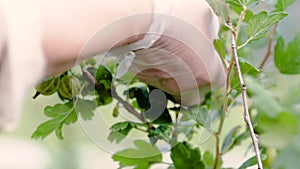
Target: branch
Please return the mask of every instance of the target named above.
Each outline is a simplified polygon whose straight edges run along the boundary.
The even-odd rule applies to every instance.
[[[263,169],[258,142],[258,139],[255,133],[251,122],[249,113],[248,108],[247,94],[246,93],[247,88],[242,75],[239,63],[239,60],[237,52],[236,41],[236,33],[234,27],[233,25],[232,27],[232,22],[230,18],[229,19],[227,23],[231,30],[232,50],[232,54],[234,58],[235,62],[235,66],[237,71],[240,85],[242,89],[242,93],[244,112],[244,119],[248,127],[253,144],[256,156],[257,161],[258,169]]]
[[[245,42],[241,45],[237,47],[237,51],[238,50],[246,46],[247,44],[248,46],[248,43],[252,40],[251,36],[250,38],[245,41],[247,42]]]
[[[142,115],[135,110],[131,105],[119,96],[114,88],[112,87],[110,92],[111,96],[117,100],[117,101],[123,105],[126,110],[137,118],[141,121],[145,123],[147,123],[147,122]],[[95,79],[86,69],[82,68],[83,75],[87,77],[90,82],[95,85],[95,88],[99,90],[104,89],[104,86]]]
[[[228,112],[228,109],[229,95],[231,91],[230,86],[230,76],[232,68],[234,64],[234,60],[233,55],[230,62],[230,63],[227,69],[226,86],[226,96],[223,107],[222,113],[219,124],[218,129],[219,130],[215,133],[216,143],[216,154],[215,158],[214,165],[213,169],[217,169],[219,164],[219,160],[220,160],[222,156],[222,152],[219,150],[221,149],[220,136],[222,132],[225,119],[226,116]],[[240,29],[246,14],[247,8],[246,6],[243,6],[243,10],[242,10],[240,15],[239,18],[236,29],[235,31],[237,36],[238,36]],[[223,60],[222,58],[222,60],[224,65],[226,65]]]
[[[178,135],[177,130],[179,123],[179,112],[175,111],[176,112],[175,119],[174,129],[172,133],[171,134],[171,142],[175,140],[177,141],[177,137]]]
[[[247,6],[243,6],[243,9],[240,14],[238,22],[236,28],[236,36],[238,37],[240,29],[241,26],[245,18],[247,10]]]
[[[115,90],[116,89],[111,89],[111,93],[113,98],[114,98],[125,107],[125,109],[136,117],[141,121],[144,123],[148,123],[147,122],[142,115],[137,112],[134,108],[133,106],[132,106],[126,101],[119,96]]]
[[[216,154],[215,158],[214,165],[213,169],[217,169],[219,164],[219,160],[220,160],[222,156],[222,152],[219,150],[221,149],[220,136],[222,132],[226,115],[227,115],[228,111],[229,95],[231,90],[230,87],[230,76],[232,68],[234,63],[234,60],[233,57],[230,63],[228,69],[227,67],[226,85],[226,95],[224,103],[220,120],[218,130],[215,134],[216,140]]]
[[[273,39],[275,35],[277,27],[278,27],[278,23],[276,24],[275,24],[272,30],[272,31],[269,36],[269,40],[266,56],[265,55],[264,59],[261,64],[260,63],[259,69],[262,69],[267,61],[271,55],[272,53]]]

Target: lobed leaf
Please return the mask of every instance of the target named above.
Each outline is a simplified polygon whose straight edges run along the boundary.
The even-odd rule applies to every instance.
[[[289,6],[293,4],[296,0],[278,0],[277,4],[275,6],[276,10],[274,11],[283,11]]]
[[[250,158],[243,163],[238,169],[247,169],[249,167],[253,166],[257,164],[257,161],[256,156],[254,156]],[[264,154],[261,159],[263,160],[267,158],[266,157]]]
[[[97,105],[94,101],[88,100],[78,99],[77,102],[76,107],[75,105],[76,111],[77,113],[81,115],[81,117],[85,120],[91,120],[94,115],[94,111],[97,107]]]
[[[205,166],[203,161],[201,161],[201,157],[200,150],[197,148],[192,149],[190,145],[186,142],[181,142],[174,146],[171,150],[171,158],[173,162],[176,169],[205,169]]]
[[[222,154],[224,154],[229,151],[234,147],[234,142],[235,138],[239,131],[241,127],[239,126],[235,126],[237,127],[232,128],[227,134],[223,142],[221,150],[222,152]]]
[[[63,139],[62,130],[62,128],[64,124],[68,124],[75,123],[77,120],[77,115],[73,107],[73,102],[67,102],[69,103],[61,104],[57,104],[53,106],[48,106],[43,110],[46,116],[53,118],[39,125],[34,133],[33,132],[32,138],[37,139],[41,138],[42,140],[53,132],[55,132],[56,136],[61,140]]]
[[[274,58],[275,64],[278,70],[283,74],[300,74],[300,34],[298,34],[291,42],[286,45],[284,40],[283,37],[279,37],[277,40],[277,45],[276,43],[274,54]]]
[[[142,110],[146,110],[150,108],[149,95],[148,89],[144,86],[139,86],[137,87],[132,87],[128,90],[124,92],[125,95],[129,95],[127,96],[132,99],[135,98],[140,109],[141,108]]]
[[[254,4],[258,4],[259,0],[226,0],[225,2],[231,5],[238,7],[250,6]]]
[[[265,115],[263,115],[259,116],[258,121],[258,125],[262,130],[263,131],[261,135],[260,136],[260,140],[261,144],[267,147],[280,148],[282,148],[286,146],[294,139],[298,132],[298,123],[297,119],[294,114],[283,112],[274,117],[269,117]]]
[[[260,70],[259,70],[254,66],[248,62],[244,61],[240,61],[239,63],[241,71],[243,75],[248,75],[252,77],[257,77],[260,72]],[[239,79],[236,73],[237,73],[235,69],[234,71],[234,77],[231,78],[230,84],[232,89],[234,89],[238,90],[238,95],[241,91],[241,87],[240,86]]]
[[[112,159],[119,162],[120,167],[129,166],[134,166],[134,169],[145,169],[156,163],[160,163],[162,160],[162,155],[158,148],[149,143],[146,142],[141,140],[135,140],[134,144],[136,148],[127,149],[116,153],[112,156]]]
[[[247,91],[251,94],[251,98],[253,99],[253,104],[260,114],[266,115],[270,117],[277,117],[278,114],[285,111],[285,108],[274,98],[273,98],[271,94],[266,90],[253,78],[246,76],[245,79],[248,89]]]
[[[278,12],[270,14],[266,11],[262,11],[262,12],[252,16],[249,20],[246,28],[248,39],[244,44],[248,44],[252,42],[253,41],[261,39],[267,36],[269,27],[275,24],[287,16],[287,13],[283,12]]]
[[[294,138],[295,139],[284,148],[279,151],[277,156],[275,159],[272,167],[275,169],[292,169],[299,168],[300,164],[300,159],[299,161],[300,153],[300,141],[299,143],[300,138],[298,134],[298,137]]]
[[[170,137],[170,126],[169,126],[165,124],[161,124],[156,128],[154,127],[148,131],[148,136],[152,145],[157,144],[155,143],[159,140],[162,140],[163,139],[168,141]]]
[[[114,142],[119,143],[124,139],[125,139],[127,135],[128,135],[131,130],[137,126],[143,126],[146,124],[141,124],[133,122],[127,121],[125,122],[121,122],[114,124],[111,128],[110,127],[111,131],[109,134],[108,139],[110,142]]]

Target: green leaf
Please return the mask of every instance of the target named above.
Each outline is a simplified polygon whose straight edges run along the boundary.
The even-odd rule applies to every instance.
[[[212,112],[210,110],[207,106],[202,106],[198,108],[200,109],[199,110],[196,120],[197,124],[202,126],[208,129],[212,128],[211,127],[211,124],[213,124]]]
[[[110,89],[111,87],[112,75],[108,68],[104,67],[106,66],[100,65],[99,66],[96,73],[96,77],[95,77],[98,82],[104,85],[105,89]]]
[[[243,75],[249,75],[253,77],[257,77],[260,72],[260,70],[259,70],[254,66],[248,62],[244,61],[240,61],[239,63],[241,71]],[[241,89],[238,76],[237,75],[236,69],[234,69],[234,77],[232,77],[230,83],[232,84],[230,84],[232,89],[237,89],[239,94],[241,91]]]
[[[127,121],[125,122],[121,122],[114,124],[111,128],[112,131],[120,131],[125,129],[129,127],[127,126],[134,126],[132,125],[133,123]]]
[[[214,46],[216,50],[221,58],[225,59],[226,55],[226,50],[224,41],[220,39],[215,39],[214,42]]]
[[[272,168],[277,169],[294,169],[299,168],[300,164],[300,159],[299,161],[300,153],[300,141],[299,143],[300,138],[299,135],[292,141],[294,142],[289,143],[287,147],[284,148],[279,151],[277,156],[275,160],[274,161]]]
[[[246,131],[240,134],[236,137],[235,136],[234,143],[232,144],[236,145],[240,145],[242,141],[247,139],[247,137],[248,139],[250,135],[248,131],[246,129]]]
[[[57,120],[56,119],[52,119],[52,120],[47,121],[39,125],[38,127],[31,137],[34,139],[39,139],[39,138],[43,139],[45,138],[52,133],[59,124],[57,124]]]
[[[167,109],[165,109],[161,115],[155,119],[153,120],[153,124],[168,124],[172,123],[172,119],[169,113],[169,110]]]
[[[267,11],[264,11],[252,16],[249,20],[246,28],[248,39],[244,44],[248,44],[253,41],[256,40],[258,40],[267,36],[269,27],[275,24],[287,16],[287,13],[282,12],[278,12],[270,14],[269,15]]]
[[[205,169],[205,165],[204,164],[202,160],[201,162],[201,155],[199,149],[197,148],[192,149],[188,143],[184,142],[180,143],[179,143],[173,147],[172,146],[171,153],[171,158],[173,162],[176,169]]]
[[[76,112],[79,113],[84,120],[91,120],[94,115],[94,111],[97,107],[97,105],[94,101],[88,100],[78,99],[75,108],[76,106]]]
[[[68,124],[67,125],[74,123],[78,120],[78,117],[76,111],[72,108],[74,110],[68,110],[71,112],[66,116],[68,117],[64,118],[64,124]]]
[[[149,95],[148,89],[144,86],[140,86],[136,87],[133,87],[128,90],[124,92],[124,94],[129,96],[129,98],[135,98],[138,104],[138,105],[141,109],[146,110],[150,108]]]
[[[109,88],[108,90],[96,90],[95,94],[96,96],[96,101],[98,105],[99,106],[106,105],[112,103],[113,99],[111,95]]]
[[[225,2],[231,5],[238,7],[249,6],[255,3],[258,4],[259,0],[226,0]]]
[[[239,126],[235,126],[237,127],[232,128],[227,134],[223,142],[221,152],[222,150],[222,154],[224,154],[229,151],[234,147],[234,142],[235,138],[239,131],[241,127]]]
[[[59,138],[61,141],[63,138],[62,131],[63,123],[62,123],[58,124],[58,125],[55,129],[55,133],[58,139]]]
[[[254,15],[252,11],[248,10],[246,10],[246,12],[245,17],[243,21],[246,23],[248,22],[251,17],[253,17],[253,15]],[[243,10],[243,8],[232,6],[234,7],[231,7],[233,11],[237,13],[239,16]],[[240,34],[241,36],[241,33]]]
[[[126,137],[133,128],[136,127],[137,124],[133,122],[125,121],[127,122],[120,122],[115,124],[111,127],[111,131],[108,137],[108,139],[110,142],[114,142],[119,143],[124,139],[126,138]]]
[[[154,128],[150,129],[148,133],[149,133],[148,136],[150,140],[151,144],[155,145],[154,144],[159,140],[163,140],[161,139],[169,141],[170,135],[171,134],[170,131],[170,127],[168,125],[164,124],[160,124],[157,128],[153,127]]]
[[[96,90],[95,92],[97,104],[100,106],[102,105],[106,105],[112,102],[113,101],[110,90],[111,90],[112,76],[111,71],[110,73],[109,69],[102,65],[99,65],[97,70],[96,72],[96,76],[95,78],[97,81],[101,86],[102,87],[96,86],[95,85]]]
[[[136,148],[129,149],[118,152],[112,156],[112,159],[119,162],[120,167],[129,166],[134,166],[134,169],[145,169],[149,168],[152,164],[159,163],[162,161],[162,155],[158,149],[158,148],[149,143],[146,142],[141,140],[136,140],[134,143],[136,147]]]
[[[260,0],[244,0],[244,4],[247,6],[252,6],[250,5],[256,4],[257,5],[258,4]]]
[[[241,0],[226,0],[225,2],[236,7],[242,7],[243,5]]]
[[[52,118],[52,119],[49,120],[39,125],[34,133],[33,132],[32,138],[37,139],[41,138],[42,139],[46,138],[50,134],[55,131],[57,137],[62,140],[63,138],[62,132],[62,128],[64,124],[68,124],[75,123],[77,120],[77,115],[75,111],[74,110],[72,101],[68,103],[62,104],[57,104],[52,107],[51,106],[47,106],[44,110],[45,115]]]
[[[243,163],[238,169],[247,169],[249,167],[253,166],[257,164],[257,161],[256,156],[254,156],[250,158]],[[263,155],[261,157],[262,160],[266,159],[266,157],[267,156]]]
[[[254,156],[250,158],[243,163],[238,169],[247,169],[247,168],[257,164],[256,156]]]
[[[246,76],[245,79],[248,89],[247,91],[251,94],[251,98],[253,99],[253,104],[260,114],[266,115],[270,117],[277,117],[278,114],[285,111],[285,110],[276,99],[274,99],[270,93],[266,90],[253,78]]]
[[[293,4],[296,0],[278,0],[277,4],[275,6],[276,10],[274,10],[278,12],[279,11],[283,11],[289,6]]]
[[[69,103],[61,104],[57,104],[53,106],[46,106],[44,109],[44,114],[48,117],[50,117],[54,118],[60,116],[65,116],[66,112],[67,112],[73,107],[73,103],[71,102],[67,102]]]
[[[258,119],[258,125],[262,130],[263,131],[260,135],[260,143],[265,146],[267,147],[280,148],[284,147],[290,143],[295,137],[298,132],[298,122],[296,117],[292,114],[283,112],[278,115],[278,116],[274,118],[263,115],[260,115]]]
[[[98,63],[97,62],[96,58],[92,57],[94,58],[90,58],[86,60],[84,64],[87,65],[94,66]]]
[[[214,164],[214,158],[213,154],[209,151],[206,151],[203,155],[203,161],[205,162],[206,166],[208,166],[212,168]]]
[[[277,45],[276,43],[274,57],[275,64],[279,71],[283,74],[300,74],[300,34],[299,34],[286,46],[284,39],[282,38],[284,37],[279,37],[277,40]]]

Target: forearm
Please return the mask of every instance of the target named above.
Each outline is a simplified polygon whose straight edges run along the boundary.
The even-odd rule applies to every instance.
[[[128,1],[120,0],[91,0],[87,1],[73,0],[57,0],[51,1],[47,0],[42,3],[43,19],[43,46],[46,58],[47,58],[49,68],[48,75],[53,75],[73,66],[78,56],[86,43],[88,42],[90,46],[97,46],[95,47],[87,48],[81,53],[82,57],[87,57],[107,51],[113,47],[133,42],[143,37],[139,36],[135,36],[128,39],[128,37],[146,32],[152,22],[152,4],[151,0],[132,0]],[[136,19],[123,19],[132,15],[142,15],[140,17],[133,17]]]

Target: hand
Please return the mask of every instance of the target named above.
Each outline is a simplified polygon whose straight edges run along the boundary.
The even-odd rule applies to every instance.
[[[213,88],[219,87],[224,84],[225,71],[218,55],[213,48],[213,39],[217,37],[219,25],[217,17],[205,1],[193,0],[175,0],[170,1],[166,0],[156,0],[154,11],[161,13],[154,16],[154,21],[160,21],[153,24],[152,27],[158,27],[164,25],[163,32],[161,32],[160,38],[149,48],[139,50],[135,51],[136,56],[130,69],[133,72],[137,73],[138,79],[146,83],[161,89],[169,93],[180,103],[184,105],[195,105],[202,102],[205,94]],[[158,34],[160,32],[153,32]]]
[[[201,102],[204,93],[210,84],[222,84],[224,77],[223,67],[212,46],[212,40],[217,34],[218,25],[217,18],[204,0],[154,0],[133,0],[129,1],[119,0],[94,0],[87,2],[76,0],[47,0],[43,1],[31,0],[22,2],[15,0],[3,1],[2,8],[6,18],[2,25],[7,28],[7,34],[1,38],[2,44],[0,75],[0,129],[9,130],[15,127],[20,115],[22,100],[27,90],[44,77],[60,73],[73,66],[79,55],[85,58],[120,47],[132,44],[143,39],[155,21],[156,26],[165,25],[161,36],[149,47],[134,51],[136,56],[129,71],[135,72],[140,80],[163,90],[174,96],[182,104],[189,105]],[[198,99],[198,89],[205,90]],[[153,12],[166,14],[165,16],[152,14]],[[89,48],[83,48],[88,41]],[[93,36],[96,32],[100,32],[97,37]],[[136,19],[132,21],[131,16]]]

